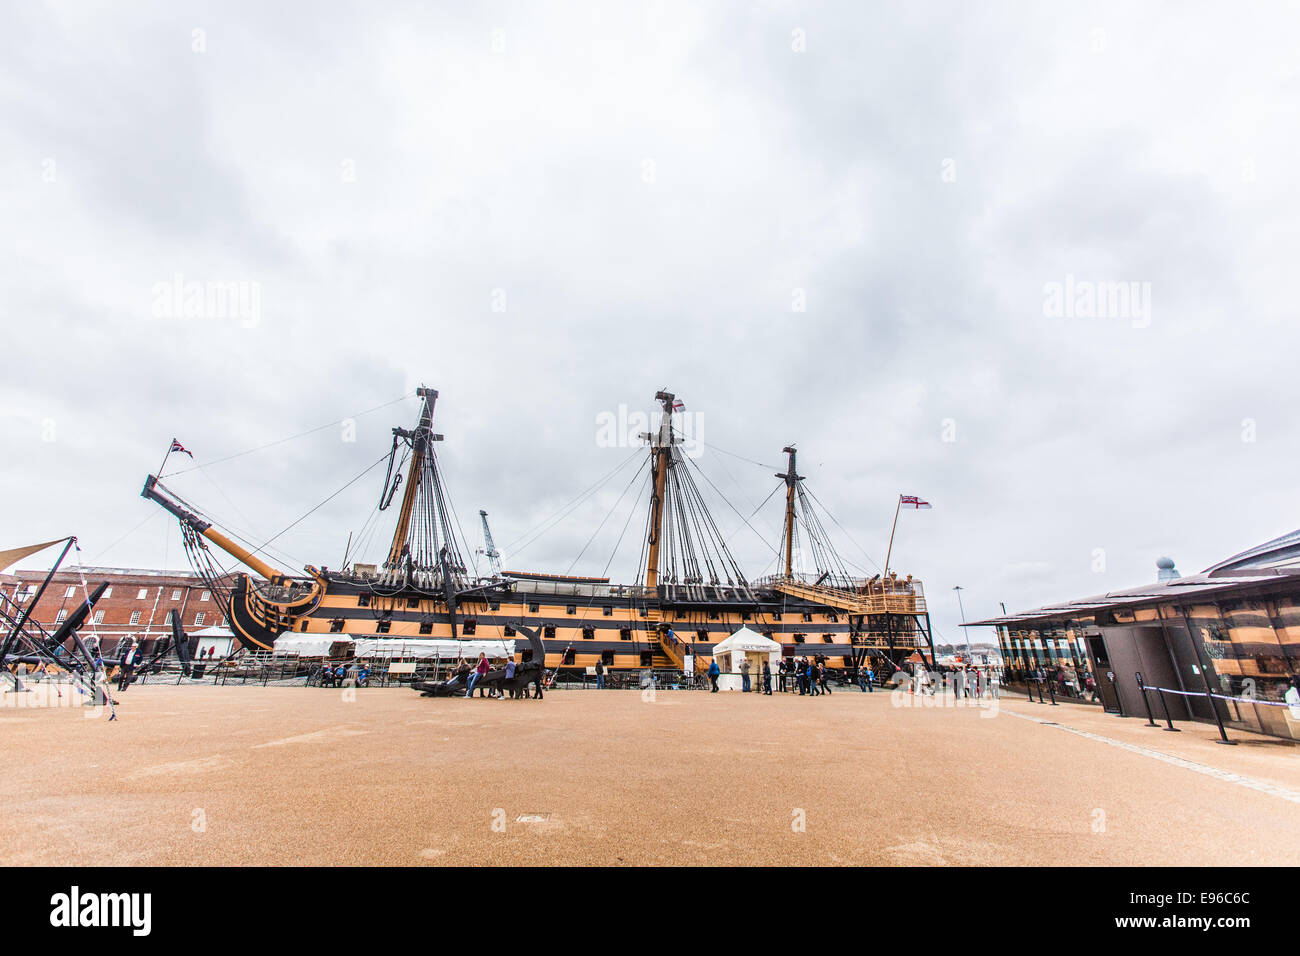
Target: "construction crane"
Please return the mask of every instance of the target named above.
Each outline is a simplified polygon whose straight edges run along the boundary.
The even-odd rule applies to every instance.
[[[479,511],[482,521],[485,549],[479,549],[479,553],[486,555],[490,563],[493,578],[501,578],[502,571],[500,554],[495,547],[488,521],[488,513],[484,510]]]

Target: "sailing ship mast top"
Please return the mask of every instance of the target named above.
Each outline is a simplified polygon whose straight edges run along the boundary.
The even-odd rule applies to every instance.
[[[645,585],[648,593],[654,591],[658,587],[660,546],[663,526],[665,495],[669,469],[673,463],[672,446],[681,443],[681,439],[674,435],[672,427],[672,417],[675,410],[682,407],[673,393],[662,390],[655,393],[655,400],[661,404],[662,412],[658,433],[641,433],[640,438],[651,443],[653,483],[648,534],[648,552]]]

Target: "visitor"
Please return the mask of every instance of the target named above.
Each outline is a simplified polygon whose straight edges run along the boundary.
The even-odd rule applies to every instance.
[[[134,671],[139,661],[138,645],[128,638],[119,662],[120,663],[119,692],[124,692],[133,680]]]
[[[489,668],[485,654],[481,652],[477,664],[471,673],[469,673],[467,680],[467,690],[465,695],[466,699],[472,697],[474,688]]]
[[[821,693],[818,689],[817,682],[817,670],[815,662],[812,658],[805,658],[805,678],[809,691],[809,696],[817,696]]]
[[[988,677],[988,692],[991,699],[995,700],[999,699],[1000,693],[1000,678],[996,670],[990,669]]]
[[[716,659],[711,660],[708,670],[708,676],[711,683],[711,693],[715,693],[719,692],[718,679],[720,672]]]
[[[874,692],[873,686],[875,678],[874,670],[872,668],[868,667],[866,671],[866,677],[865,690],[870,693]]]
[[[739,667],[742,678],[742,692],[747,693],[751,691],[750,670],[750,664],[747,657],[742,659]]]
[[[509,693],[512,698],[518,698],[519,690],[512,686],[516,671],[517,665],[513,657],[506,659],[504,680],[509,688]],[[501,695],[501,699],[504,699],[504,695]]]
[[[782,693],[788,692],[787,669],[787,662],[783,657],[778,663],[778,690]]]
[[[772,676],[769,662],[765,660],[762,667],[762,674],[763,694],[768,696],[772,695]]]
[[[595,666],[596,682],[596,690],[604,689],[605,683],[605,670],[603,660],[598,660]]]
[[[866,683],[866,671],[860,667],[857,672],[857,682],[862,692],[867,692]]]
[[[818,667],[818,676],[819,684],[823,694],[829,695],[831,691],[828,685],[827,681],[829,674],[826,664],[823,660]]]

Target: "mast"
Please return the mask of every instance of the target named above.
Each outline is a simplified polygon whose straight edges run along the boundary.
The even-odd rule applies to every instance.
[[[787,496],[784,534],[785,538],[785,579],[792,579],[793,539],[795,520],[795,499],[798,483],[803,478],[797,474],[796,463],[796,448],[792,445],[781,450],[788,455],[788,467],[786,473],[779,473],[775,476],[785,481],[787,489]]]
[[[408,551],[407,542],[411,521],[429,442],[442,440],[443,436],[432,433],[432,417],[438,394],[436,389],[420,387],[416,394],[424,400],[419,423],[414,431],[398,428],[393,429],[394,438],[411,440],[412,453],[406,479],[406,484],[396,527],[385,566],[392,570],[398,569],[403,555]]]
[[[653,490],[651,499],[648,538],[648,554],[645,584],[647,591],[656,589],[658,584],[660,546],[668,470],[672,465],[672,447],[681,441],[672,434],[672,417],[676,403],[675,394],[660,390],[654,397],[662,406],[661,422],[657,433],[642,433],[640,437],[644,440],[651,442]]]

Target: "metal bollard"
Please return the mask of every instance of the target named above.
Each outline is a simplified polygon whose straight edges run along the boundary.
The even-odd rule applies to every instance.
[[[1051,698],[1051,706],[1058,706],[1055,696],[1054,691],[1054,686],[1053,682],[1049,681],[1048,684],[1048,688],[1049,694]],[[1040,689],[1040,696],[1041,694],[1041,687]]]
[[[1167,731],[1176,732],[1180,732],[1179,729],[1175,728],[1170,717],[1163,689],[1157,688],[1167,726],[1163,729]]]
[[[1159,726],[1154,721],[1147,693],[1147,688],[1140,672],[1136,672],[1135,676],[1142,695],[1143,701],[1148,714],[1148,726],[1155,727]]]

